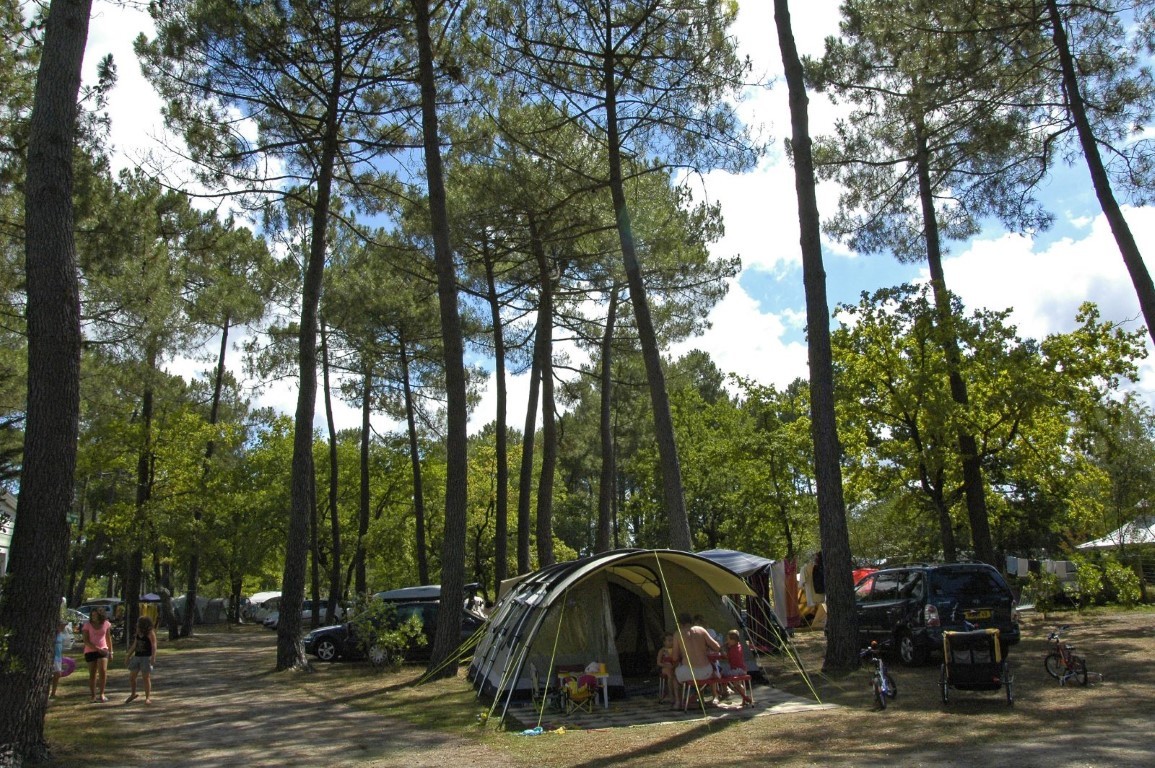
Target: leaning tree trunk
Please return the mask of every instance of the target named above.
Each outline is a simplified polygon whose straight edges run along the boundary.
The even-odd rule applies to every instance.
[[[508,577],[508,526],[509,488],[507,405],[507,387],[505,379],[505,344],[499,296],[497,291],[493,260],[489,252],[489,245],[486,241],[485,269],[486,273],[487,293],[493,331],[495,369],[494,380],[496,391],[496,410],[495,417],[496,431],[495,442],[496,480],[494,596],[500,589],[500,584]]]
[[[1116,199],[1093,132],[1088,117],[1075,64],[1056,0],[1045,0],[1052,27],[1052,37],[1059,56],[1064,89],[1070,111],[1098,200],[1111,228],[1136,292],[1149,334],[1155,340],[1155,285],[1142,257],[1136,241]]]
[[[329,563],[329,592],[326,604],[326,620],[331,623],[336,613],[336,607],[341,591],[341,545],[338,509],[339,469],[337,440],[330,385],[330,366],[328,352],[328,335],[323,316],[320,322],[324,395],[328,440],[330,473],[329,482],[329,500],[331,547]],[[314,627],[318,625],[320,614],[319,606],[314,602],[313,619],[312,623]]]
[[[291,468],[290,511],[277,633],[277,671],[307,667],[302,642],[300,615],[303,605],[309,545],[309,525],[314,492],[313,427],[317,390],[317,321],[327,247],[327,229],[334,165],[337,152],[338,104],[342,83],[339,72],[330,87],[325,130],[316,189],[316,198],[312,213],[310,248],[304,272],[298,345],[299,370],[298,397],[294,419],[294,438]]]
[[[426,533],[426,516],[425,512],[421,461],[416,422],[416,406],[410,382],[409,361],[404,333],[400,333],[398,341],[402,383],[406,416],[410,458],[413,481],[413,502],[415,526],[415,546],[420,584],[430,584]]]
[[[595,552],[608,551],[611,547],[611,541],[616,468],[612,424],[612,382],[613,338],[618,300],[618,285],[615,281],[611,287],[605,328],[601,344],[600,377],[601,382],[599,427],[601,452],[601,465],[597,530],[595,538]]]
[[[523,434],[521,463],[519,477],[518,512],[518,536],[517,545],[518,575],[531,571],[530,550],[530,539],[531,521],[530,508],[533,489],[533,462],[540,379],[537,356],[535,352],[531,365],[526,415]],[[536,350],[536,330],[534,346]]]
[[[609,183],[628,287],[647,374],[654,420],[655,435],[661,470],[663,495],[668,521],[668,546],[673,549],[690,551],[693,547],[688,517],[685,505],[677,446],[661,357],[636,248],[624,187],[612,56],[607,56],[603,71],[610,178]]]
[[[557,455],[557,434],[555,416],[554,387],[552,361],[553,286],[547,258],[534,217],[530,213],[529,220],[533,252],[538,266],[539,284],[538,319],[535,346],[535,363],[540,375],[542,402],[542,466],[538,485],[536,533],[539,567],[554,565],[552,522],[552,509],[554,478]]]
[[[372,366],[364,362],[366,369],[363,375],[362,390],[362,423],[361,427],[359,495],[357,544],[354,559],[355,577],[355,589],[358,596],[367,594],[367,581],[365,557],[365,541],[368,532],[370,513],[370,462],[371,426],[370,422],[373,380]]]
[[[821,542],[822,546],[828,614],[826,629],[827,645],[823,668],[826,672],[851,670],[859,665],[856,618],[851,571],[851,558],[840,467],[841,452],[837,432],[834,403],[833,370],[829,325],[829,313],[821,248],[820,221],[816,198],[811,139],[808,124],[808,102],[801,64],[793,36],[787,0],[774,0],[775,19],[789,93],[796,192],[798,199],[801,250],[806,301],[812,425]]]
[[[435,633],[428,670],[432,677],[451,677],[457,674],[457,665],[454,654],[460,642],[460,622],[450,608],[463,609],[467,498],[467,396],[464,360],[464,343],[458,304],[457,275],[450,240],[449,219],[439,142],[436,86],[429,0],[413,0],[418,48],[418,70],[421,93],[423,145],[427,176],[432,236],[435,254],[446,380],[447,414],[445,521],[441,563],[441,589],[447,600],[442,602],[442,617]]]
[[[187,637],[192,635],[199,590],[200,543],[200,523],[203,516],[199,502],[194,508],[194,531],[191,537],[192,553],[189,559],[188,586],[186,596],[186,609],[182,617],[181,635]],[[214,390],[210,409],[209,424],[215,427],[219,420],[220,403],[222,398],[223,384],[230,326],[230,319],[227,312],[222,325],[221,340],[214,377]],[[205,488],[211,469],[211,463],[215,450],[215,440],[210,438],[206,446],[201,481],[202,492]]]
[[[969,406],[968,388],[962,374],[962,356],[955,331],[955,324],[941,259],[941,248],[930,174],[925,133],[919,125],[917,129],[916,169],[919,185],[929,271],[936,312],[936,328],[946,361],[951,396],[962,416],[957,428],[957,438],[962,466],[963,485],[975,556],[981,562],[996,565],[990,531],[981,461],[976,440],[971,430],[966,426]]]
[[[25,429],[17,517],[12,541],[9,577],[0,604],[0,627],[8,628],[7,652],[0,667],[0,766],[18,766],[25,760],[43,763],[49,756],[44,734],[55,624],[58,620],[69,544],[68,516],[74,487],[78,432],[81,334],[72,197],[72,163],[80,75],[92,1],[53,0],[50,6],[33,104],[28,142],[25,190],[25,261],[27,297],[28,379]]]

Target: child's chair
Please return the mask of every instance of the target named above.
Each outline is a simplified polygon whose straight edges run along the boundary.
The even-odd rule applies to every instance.
[[[598,680],[594,675],[583,674],[575,678],[570,678],[565,685],[565,694],[567,703],[566,714],[571,714],[581,708],[592,715],[593,705],[597,698],[598,690]]]

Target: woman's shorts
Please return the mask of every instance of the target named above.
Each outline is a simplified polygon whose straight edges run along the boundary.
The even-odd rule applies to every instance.
[[[63,674],[63,661],[53,660],[53,672],[56,674]]]
[[[151,656],[131,656],[128,662],[128,669],[131,671],[138,671],[144,674],[151,674],[153,668],[151,662]]]
[[[107,657],[107,652],[97,651],[90,652],[85,652],[84,657],[86,662],[92,663]]]

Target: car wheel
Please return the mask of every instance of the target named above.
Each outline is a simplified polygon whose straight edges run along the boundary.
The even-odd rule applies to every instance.
[[[912,636],[908,633],[904,633],[897,639],[897,646],[899,658],[901,662],[904,666],[919,666],[926,662],[926,652],[916,644]]]
[[[371,664],[379,667],[387,664],[390,657],[388,650],[384,647],[379,645],[373,645],[368,649],[367,657]]]
[[[331,639],[322,639],[316,644],[315,655],[321,660],[327,662],[332,662],[336,660],[339,654],[336,644]]]

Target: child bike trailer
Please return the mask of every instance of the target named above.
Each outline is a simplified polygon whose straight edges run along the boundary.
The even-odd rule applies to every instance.
[[[1002,657],[998,628],[989,628],[967,631],[943,631],[943,649],[944,659],[941,667],[940,682],[942,703],[949,704],[949,689],[969,691],[994,691],[1005,688],[1007,705],[1013,705],[1013,674],[1006,659]]]

